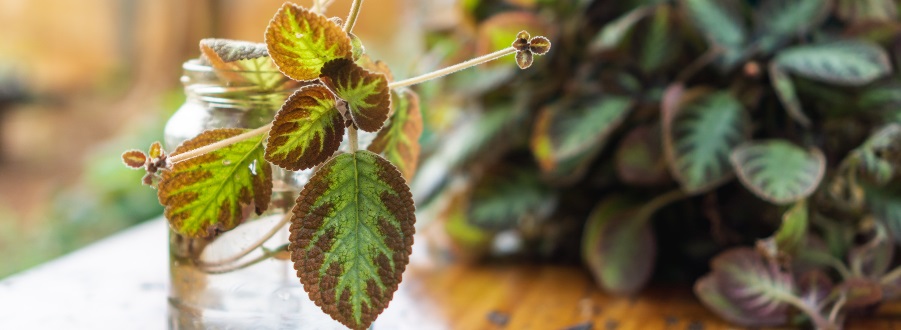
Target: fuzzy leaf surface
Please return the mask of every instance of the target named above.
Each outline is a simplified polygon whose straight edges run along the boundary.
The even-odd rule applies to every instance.
[[[845,86],[860,86],[871,82],[890,73],[891,69],[887,53],[880,46],[862,41],[840,41],[823,44],[803,45],[787,49],[779,53],[775,59],[776,65],[787,71],[813,80]]]
[[[761,326],[778,326],[787,322],[787,310],[789,306],[784,299],[793,294],[794,287],[791,275],[780,271],[778,267],[771,267],[763,257],[751,248],[735,248],[722,253],[714,258],[711,263],[711,272],[697,281],[695,285],[695,292],[703,304],[728,321],[744,326],[752,327]]]
[[[387,77],[383,74],[370,72],[348,59],[336,59],[325,64],[322,69],[320,78],[339,98],[347,102],[350,117],[356,126],[362,130],[370,132],[377,132],[387,120],[391,105],[391,98]]]
[[[421,149],[419,139],[423,131],[423,120],[420,110],[418,94],[408,89],[392,92],[394,111],[389,126],[381,130],[368,148],[371,152],[381,154],[398,168],[407,180],[411,180],[417,168]]]
[[[165,206],[165,215],[173,229],[183,235],[190,237],[208,237],[234,228],[239,224],[254,210],[258,215],[267,209],[272,193],[272,168],[263,156],[262,136],[252,138],[206,154],[175,163],[170,170],[164,170],[159,184],[158,196],[161,204]],[[214,129],[202,133],[193,139],[186,141],[175,150],[172,155],[180,154],[244,133],[244,129]]]
[[[807,151],[787,141],[781,140],[771,140],[763,142],[757,142],[741,146],[732,153],[731,160],[741,182],[752,192],[759,197],[776,204],[787,204],[810,196],[821,182],[825,172],[826,160],[820,149],[813,148]]]
[[[554,171],[558,165],[572,159],[580,158],[605,143],[607,138],[624,120],[632,107],[632,101],[627,97],[607,96],[584,105],[564,106],[552,106],[542,109],[535,122],[530,143],[532,151],[543,171],[548,172]]]
[[[290,250],[295,269],[311,299],[331,317],[352,329],[366,329],[387,306],[398,287],[412,251],[415,217],[412,196],[401,174],[388,161],[374,153],[365,150],[350,154],[342,154],[331,159],[312,177],[298,198],[291,221]]]
[[[270,22],[266,30],[265,37],[269,53],[275,63],[282,72],[289,77],[296,80],[312,80],[318,77],[321,69],[325,63],[338,58],[350,58],[352,54],[352,47],[350,38],[339,25],[323,16],[291,3],[285,3]]]
[[[582,256],[596,282],[604,289],[609,292],[626,295],[635,293],[645,286],[652,272],[656,256],[656,239],[644,212],[641,212],[641,205],[619,198],[611,198],[601,202],[592,212],[586,224],[582,240]]]
[[[733,172],[729,163],[729,156],[733,149],[745,142],[747,135],[745,110],[742,104],[728,92],[715,92],[689,101],[673,109],[666,109],[663,122],[664,150],[669,159],[670,171],[680,184],[683,190],[690,193],[701,193],[714,188],[732,177]]]
[[[327,160],[337,151],[344,135],[344,121],[340,113],[335,106],[336,102],[333,94],[323,85],[309,85],[297,91],[289,98],[275,117],[266,148],[265,156],[268,161],[283,168],[294,171],[311,168]]]

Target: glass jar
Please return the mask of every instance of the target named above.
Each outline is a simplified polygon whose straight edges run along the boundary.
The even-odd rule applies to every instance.
[[[288,230],[284,215],[289,212],[299,191],[309,174],[286,171],[273,167],[274,183],[272,201],[266,213],[252,217],[231,231],[206,239],[190,239],[170,230],[170,264],[169,329],[262,329],[299,328],[304,322],[300,305],[311,304],[301,286],[290,261],[284,254],[255,261],[288,242]],[[187,98],[185,102],[166,124],[164,137],[167,150],[174,150],[180,143],[212,128],[256,128],[268,124],[288,96],[298,88],[297,83],[286,79],[276,87],[265,89],[238,78],[245,74],[281,74],[277,72],[253,72],[219,71],[194,60],[184,63],[182,80]]]

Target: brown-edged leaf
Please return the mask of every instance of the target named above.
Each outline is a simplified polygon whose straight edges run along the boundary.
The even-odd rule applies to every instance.
[[[383,74],[370,72],[348,59],[341,58],[330,61],[322,67],[320,79],[341,99],[346,101],[351,119],[358,128],[365,131],[372,132],[379,130],[387,119],[391,104],[391,98],[387,77]]]
[[[263,137],[259,136],[236,143],[224,148],[176,163],[169,170],[163,170],[158,195],[161,204],[165,205],[165,215],[173,229],[180,234],[191,237],[208,237],[232,229],[245,220],[252,210],[262,214],[268,207],[272,192],[272,168],[263,156]],[[214,129],[202,133],[198,136],[183,143],[171,155],[178,155],[244,133],[245,129]]]
[[[289,77],[296,80],[312,80],[318,77],[321,69],[325,63],[338,58],[350,58],[352,54],[352,46],[350,38],[339,25],[323,16],[291,3],[285,3],[276,14],[267,27],[265,37],[270,56],[282,72]]]
[[[147,160],[147,155],[141,151],[137,150],[128,150],[121,155],[122,160],[127,167],[134,169],[139,169],[143,168]]]
[[[286,102],[276,116],[270,131],[265,156],[268,161],[283,168],[295,171],[311,168],[327,160],[337,151],[343,138],[344,130],[344,121],[340,113],[336,108],[335,96],[323,85],[309,85],[295,92]]]

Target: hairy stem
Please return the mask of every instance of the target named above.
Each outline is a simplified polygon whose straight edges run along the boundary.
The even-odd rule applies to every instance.
[[[388,85],[391,89],[415,85],[423,82],[442,77],[455,72],[492,61],[505,56],[516,53],[516,48],[510,47],[501,50],[454,65],[416,77],[411,78],[404,80],[391,83]]]
[[[681,190],[677,189],[656,197],[642,207],[638,216],[639,219],[645,219],[645,221],[650,221],[652,216],[656,211],[665,206],[671,203],[683,198],[688,195]]]
[[[283,244],[276,248],[265,252],[260,256],[241,264],[234,264],[227,267],[218,268],[212,267],[210,268],[202,267],[198,268],[205,273],[210,274],[222,274],[231,272],[246,268],[254,265],[258,263],[274,256],[279,253],[286,251],[289,244]]]
[[[197,265],[203,268],[217,268],[231,264],[246,256],[255,250],[263,246],[263,244],[273,237],[277,233],[282,230],[285,225],[290,221],[292,215],[289,211],[283,217],[271,230],[261,237],[255,242],[240,252],[230,257],[210,262],[205,262],[201,260],[196,261]]]
[[[168,164],[170,165],[215,151],[246,140],[260,135],[268,133],[272,126],[271,122],[270,124],[264,126],[242,134],[220,141],[192,150],[187,152],[174,155],[167,159]]]
[[[348,126],[348,131],[349,145],[351,153],[355,153],[358,149],[358,130],[352,124],[349,128]]]
[[[363,0],[354,0],[349,14],[344,26],[344,31],[347,33],[351,33],[352,30],[359,15],[361,7]]]

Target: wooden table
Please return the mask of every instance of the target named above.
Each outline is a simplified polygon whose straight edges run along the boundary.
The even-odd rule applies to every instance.
[[[421,248],[414,251],[414,259],[404,276],[404,280],[393,301],[376,323],[375,329],[576,329],[622,330],[639,329],[740,329],[724,322],[706,310],[693,297],[688,288],[651,288],[638,298],[611,297],[598,291],[584,271],[576,267],[529,265],[441,266],[428,262]],[[0,282],[0,329],[164,329],[166,325],[168,278],[166,224],[160,219],[142,225]],[[876,318],[852,319],[849,329],[901,329],[901,304],[883,306]],[[318,310],[308,310],[322,320],[318,328],[334,328],[336,324]],[[112,259],[121,264],[109,264]]]

